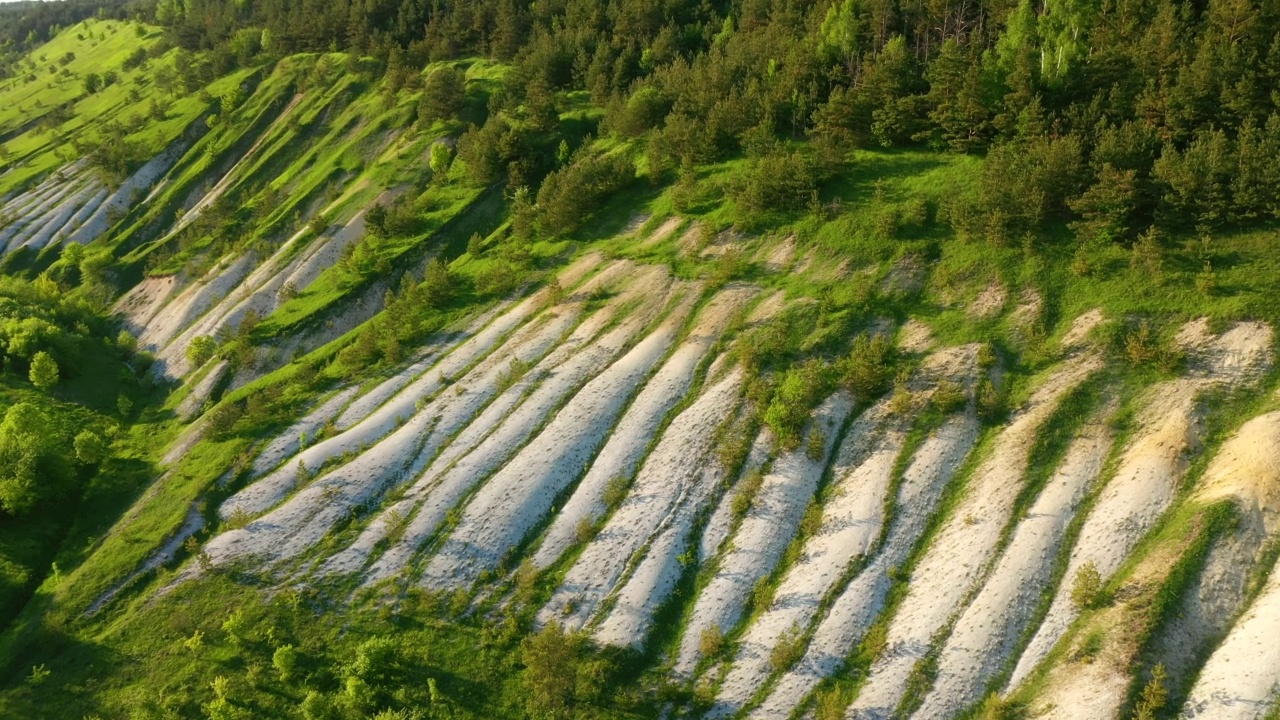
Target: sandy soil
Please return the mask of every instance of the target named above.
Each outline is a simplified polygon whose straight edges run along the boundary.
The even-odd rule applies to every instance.
[[[892,584],[889,570],[902,566],[916,543],[945,488],[974,445],[980,426],[974,415],[963,412],[951,418],[921,444],[903,474],[896,499],[896,510],[883,543],[842,591],[833,582],[831,590],[837,593],[826,616],[817,625],[803,659],[782,675],[774,689],[751,716],[765,718],[789,718],[793,710],[813,691],[817,684],[837,670],[882,609]],[[745,645],[712,714],[721,718],[737,710],[755,691],[760,681],[770,673],[768,655],[777,639]],[[784,632],[791,626],[779,629],[787,620],[783,618],[769,626],[769,635]],[[873,472],[883,460],[873,456],[866,462],[873,463],[866,472]],[[867,504],[867,513],[878,512]]]
[[[606,510],[604,499],[609,483],[617,477],[629,478],[633,475],[662,420],[689,390],[697,367],[732,319],[755,292],[744,288],[730,288],[711,298],[696,318],[694,326],[676,349],[664,362],[662,366],[645,384],[627,410],[569,499],[557,514],[543,541],[532,557],[533,564],[540,569],[554,563],[577,539],[577,528],[583,519],[598,520]]]
[[[700,659],[699,643],[703,633],[713,627],[726,634],[739,622],[753,587],[774,569],[788,545],[798,532],[803,517],[826,468],[841,428],[853,408],[853,397],[842,390],[829,398],[815,410],[804,440],[798,448],[777,458],[763,480],[746,515],[733,537],[731,548],[719,557],[716,574],[698,596],[682,640],[675,668],[677,674],[690,675]],[[817,459],[808,454],[809,439],[815,432],[821,440],[822,454]]]
[[[736,405],[742,382],[742,373],[735,371],[708,388],[668,426],[653,451],[645,460],[627,497],[602,530],[584,550],[539,615],[540,623],[557,618],[567,627],[578,630],[601,610],[602,604],[619,583],[636,555],[679,516],[685,496],[697,493],[716,430]],[[665,568],[653,568],[660,574]]]
[[[1048,588],[1059,549],[1075,511],[1089,486],[1096,480],[1109,453],[1113,438],[1105,419],[1113,409],[1109,407],[1089,421],[1069,447],[1061,463],[1014,532],[1004,552],[976,597],[961,615],[940,653],[934,685],[914,718],[949,718],[981,699],[989,682],[1004,668],[1031,621],[1044,591]]]
[[[850,711],[850,718],[886,718],[901,701],[913,668],[931,646],[936,633],[945,626],[952,615],[961,610],[968,594],[981,583],[1021,487],[1036,433],[1066,395],[1102,366],[1101,359],[1093,354],[1068,359],[1046,379],[996,439],[990,456],[975,470],[958,505],[945,522],[914,570],[908,592],[889,626],[887,648],[874,665]]]
[[[609,435],[628,400],[670,348],[691,310],[697,295],[681,287],[675,312],[656,330],[580,389],[548,423],[542,431],[480,489],[443,548],[427,567],[425,576],[433,586],[470,586],[483,571],[495,569],[507,552],[517,546],[552,508],[553,501],[579,477]]]
[[[1074,578],[1084,564],[1092,562],[1105,580],[1111,576],[1168,507],[1187,466],[1189,452],[1199,446],[1202,432],[1199,396],[1204,390],[1224,384],[1235,385],[1249,381],[1270,364],[1271,332],[1267,326],[1254,323],[1238,323],[1217,338],[1210,333],[1206,322],[1189,322],[1178,334],[1178,342],[1188,350],[1189,376],[1159,384],[1149,391],[1147,404],[1137,419],[1138,428],[1122,455],[1113,478],[1103,490],[1083,526],[1063,578]],[[1010,690],[1022,682],[1062,636],[1078,614],[1070,598],[1071,582],[1063,582],[1059,587],[1045,620],[1019,659],[1009,683]]]
[[[1195,499],[1206,504],[1232,499],[1240,510],[1240,527],[1223,543],[1212,549],[1204,572],[1178,615],[1179,627],[1168,634],[1170,645],[1163,654],[1174,662],[1216,640],[1229,626],[1230,631],[1202,667],[1180,717],[1247,719],[1263,718],[1275,704],[1280,683],[1280,647],[1274,641],[1275,628],[1280,626],[1280,574],[1273,570],[1258,599],[1231,625],[1243,596],[1246,568],[1251,567],[1264,543],[1280,529],[1280,413],[1274,412],[1249,420],[1221,448],[1205,472]]]

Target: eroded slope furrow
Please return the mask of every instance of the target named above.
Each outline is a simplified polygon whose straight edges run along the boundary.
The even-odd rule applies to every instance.
[[[723,486],[725,467],[708,453],[702,457],[702,469],[692,483],[683,488],[677,500],[630,573],[626,575],[599,616],[594,636],[597,641],[609,645],[637,648],[642,646],[650,634],[657,611],[670,597],[686,568],[692,564],[691,547],[696,523]],[[731,369],[722,383],[730,386],[736,394],[741,391],[743,372],[738,368]]]
[[[442,433],[440,426],[466,424],[497,392],[504,365],[495,356],[485,354],[489,346],[478,343],[471,353],[461,353],[466,344],[448,355],[424,378],[438,386],[443,382],[442,372],[460,371],[480,360],[463,379],[463,383],[477,375],[473,388],[460,383],[451,391],[439,393],[434,401],[408,410],[406,415],[387,418],[396,429],[349,462],[321,476],[275,510],[241,528],[214,538],[206,549],[216,564],[247,556],[266,558],[270,563],[293,558],[313,547],[332,529],[351,514],[379,499],[385,491],[414,477],[414,459],[423,452],[423,444]],[[509,341],[518,360],[532,364],[554,346],[550,358],[557,353],[572,352],[586,337],[559,342],[580,311],[583,301],[579,298],[547,311],[551,319],[535,329],[528,325],[534,342],[520,343],[520,331]],[[365,421],[385,416],[403,401],[398,396]],[[365,422],[336,437],[350,443],[364,426]],[[478,337],[513,315],[523,319],[518,306],[485,329]],[[292,468],[295,481],[300,469]],[[541,301],[537,294],[529,301]],[[279,481],[271,487],[281,490]],[[229,512],[226,502],[221,512]],[[287,462],[283,470],[291,470]]]
[[[675,670],[679,674],[691,674],[700,659],[701,638],[705,632],[714,631],[727,634],[738,622],[753,588],[774,569],[787,546],[799,530],[801,520],[814,496],[842,426],[853,408],[853,397],[845,391],[839,391],[816,409],[802,446],[783,454],[774,461],[751,502],[751,506],[732,538],[732,546],[718,558],[716,574],[698,596],[681,644]]]
[[[904,472],[895,502],[896,509],[884,541],[876,553],[836,597],[826,615],[818,624],[802,659],[783,674],[765,700],[752,713],[752,717],[785,718],[807,697],[820,682],[838,670],[884,607],[893,582],[894,570],[904,565],[927,525],[946,487],[975,444],[980,427],[977,417],[967,412],[949,418],[921,444]]]
[[[540,623],[556,621],[572,629],[580,629],[601,610],[605,600],[616,588],[635,556],[669,525],[689,496],[696,494],[711,455],[714,433],[737,405],[743,378],[740,370],[733,369],[711,382],[697,399],[668,425],[654,450],[645,460],[627,497],[602,530],[584,550],[538,616]],[[714,363],[710,375],[715,379]]]
[[[1252,560],[1275,541],[1280,524],[1280,413],[1273,412],[1249,421],[1226,443],[1205,472],[1203,487],[1195,499],[1208,503],[1231,499],[1241,514],[1238,533],[1243,547],[1224,548],[1223,557],[1231,564],[1215,563],[1212,556],[1178,619],[1189,619],[1179,640],[1184,645],[1211,639],[1237,611],[1248,577],[1240,556]],[[1280,626],[1280,574],[1273,566],[1264,587],[1204,664],[1182,710],[1181,717],[1238,720],[1268,717],[1280,700],[1280,644],[1275,641],[1276,628]],[[1195,646],[1164,649],[1185,652]]]
[[[407,473],[415,479],[405,496],[365,530],[349,549],[359,559],[368,558],[371,542],[376,543],[398,523],[401,537],[373,565],[365,582],[374,583],[405,570],[427,541],[440,529],[449,512],[528,440],[547,415],[606,362],[629,344],[663,305],[625,316],[616,326],[610,327],[645,280],[664,288],[671,281],[663,272],[637,272],[621,295],[585,319],[559,344],[504,392],[499,386],[511,380],[510,368],[482,380],[478,389],[465,388],[461,396],[497,397],[480,415],[443,412],[441,422],[419,450]],[[622,276],[625,265],[615,264],[587,283],[586,290]]]
[[[883,532],[885,501],[906,436],[901,426],[903,419],[892,412],[894,401],[886,397],[864,413],[849,430],[836,463],[832,496],[825,504],[818,532],[807,540],[799,559],[782,577],[770,605],[747,629],[720,691],[712,714],[713,718],[734,712],[746,705],[773,671],[772,654],[783,639],[805,632],[832,591],[837,588],[852,564],[869,552]],[[942,350],[927,357],[911,386],[925,395],[936,377],[957,378],[971,385],[975,369],[976,347],[966,346]]]
[[[1138,419],[1138,429],[1124,450],[1114,474],[1089,513],[1072,553],[1064,576],[1044,621],[1018,661],[1008,686],[1011,690],[1024,680],[1062,637],[1079,613],[1071,598],[1071,581],[1086,564],[1097,570],[1105,581],[1113,575],[1145,534],[1169,506],[1188,463],[1188,454],[1200,445],[1200,395],[1210,388],[1244,384],[1270,363],[1271,330],[1265,325],[1241,322],[1220,336],[1188,341],[1196,324],[1183,331],[1184,342],[1192,343],[1192,372],[1186,377],[1158,384],[1149,391],[1149,400]]]
[[[550,511],[553,502],[580,474],[613,427],[627,400],[670,348],[697,298],[692,289],[680,288],[675,309],[662,325],[583,387],[529,444],[490,479],[467,506],[458,526],[424,572],[424,581],[433,586],[471,586],[482,572],[495,569],[506,553],[521,543],[534,526]]]
[[[995,438],[991,455],[973,472],[962,497],[915,568],[907,594],[889,626],[886,649],[872,667],[870,675],[851,708],[850,718],[886,718],[895,712],[904,695],[914,667],[931,648],[937,632],[944,627],[983,578],[1022,485],[1035,435],[1063,398],[1102,366],[1099,356],[1088,354],[1071,358],[1055,369],[1032,395],[1027,404]]]
[[[1112,434],[1105,421],[1111,407],[1088,422],[1069,446],[1062,461],[1014,531],[1007,547],[980,591],[956,623],[939,656],[935,685],[914,717],[923,718],[950,718],[981,698],[987,686],[1008,663],[1019,639],[1033,620],[1042,595],[1051,582],[1055,561],[1074,513],[1088,488],[1097,478],[1111,449]]]
[[[699,313],[692,329],[654,375],[645,384],[631,404],[567,502],[556,515],[545,537],[532,557],[533,566],[543,568],[554,563],[577,539],[578,528],[584,520],[595,522],[606,510],[605,499],[609,483],[631,478],[664,418],[688,392],[693,383],[696,370],[735,315],[754,293],[746,288],[730,288],[716,294]]]

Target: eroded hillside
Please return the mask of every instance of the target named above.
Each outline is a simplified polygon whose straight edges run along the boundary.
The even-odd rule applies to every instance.
[[[128,366],[165,391],[160,406],[129,419],[149,481],[65,563],[44,575],[29,606],[4,624],[0,712],[12,717],[357,716],[415,707],[432,717],[517,716],[536,663],[566,663],[564,696],[586,717],[785,718],[1136,717],[1273,718],[1280,709],[1280,582],[1273,573],[1280,494],[1280,411],[1274,367],[1274,232],[1237,232],[1160,247],[1094,247],[1083,269],[1079,250],[1029,236],[1021,244],[971,236],[954,205],[981,169],[973,156],[857,149],[802,218],[741,221],[743,159],[712,163],[664,185],[634,139],[610,135],[584,92],[564,92],[549,121],[529,104],[501,106],[506,65],[482,59],[432,64],[391,90],[369,60],[339,52],[292,54],[216,77],[196,75],[182,100],[157,107],[158,80],[191,58],[136,22],[88,21],[50,40],[43,55],[68,58],[56,118],[0,112],[6,167],[0,177],[2,267],[114,316],[142,354]],[[502,161],[547,161],[554,184],[581,173],[578,204],[484,175],[470,146],[487,111],[503,117]],[[28,112],[30,84],[12,78],[0,94]],[[431,82],[458,83],[450,109],[436,111]],[[78,92],[88,73],[116,68],[112,85]],[[553,201],[578,208],[562,230],[550,231]],[[112,175],[101,158],[115,142],[129,150]],[[72,160],[62,147],[75,140],[100,155]],[[536,138],[518,132],[541,121],[556,129]],[[94,683],[103,663],[127,667]]]

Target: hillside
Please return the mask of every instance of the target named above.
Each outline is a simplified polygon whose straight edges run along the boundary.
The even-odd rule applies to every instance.
[[[3,718],[920,718],[1280,718],[1280,581],[1272,572],[1280,545],[1280,383],[1274,355],[1280,300],[1280,11],[1250,0],[920,4],[889,2],[573,3],[158,2],[18,5],[0,12],[0,714]]]

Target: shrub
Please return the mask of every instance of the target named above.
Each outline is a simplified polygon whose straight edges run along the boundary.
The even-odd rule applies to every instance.
[[[1144,232],[1133,244],[1130,257],[1130,269],[1144,273],[1151,278],[1159,278],[1163,263],[1158,233],[1154,227]]]
[[[596,533],[596,526],[590,517],[584,517],[579,520],[575,532],[578,542],[584,544],[593,539]]]
[[[1168,702],[1168,691],[1166,687],[1167,673],[1164,664],[1156,664],[1152,670],[1150,679],[1144,687],[1135,710],[1134,720],[1154,720],[1159,712]]]
[[[465,74],[458,68],[451,66],[434,69],[423,82],[423,91],[417,111],[419,121],[425,126],[437,120],[447,120],[455,118],[461,110],[465,99]]]
[[[288,682],[295,676],[299,662],[299,652],[291,645],[284,645],[275,650],[272,657],[272,664],[279,674],[282,681]]]
[[[191,370],[198,369],[212,359],[217,349],[217,343],[212,337],[205,335],[193,338],[186,348],[185,355]]]
[[[714,658],[721,652],[724,646],[724,638],[723,633],[717,624],[703,631],[699,639],[699,648],[702,655],[707,658]]]
[[[42,390],[47,391],[57,384],[59,377],[59,368],[57,362],[47,352],[39,351],[32,358],[29,371],[29,378],[33,385]]]
[[[759,469],[753,469],[740,480],[740,486],[732,501],[732,510],[735,517],[743,517],[749,510],[751,505],[763,482],[763,475]]]
[[[847,708],[852,701],[852,694],[845,686],[838,686],[818,691],[815,697],[814,712],[815,720],[843,720]]]
[[[431,146],[429,166],[433,174],[433,179],[440,180],[446,175],[452,163],[454,154],[452,149],[446,143],[436,143]]]
[[[851,351],[840,367],[841,382],[851,390],[859,401],[865,403],[881,395],[889,389],[893,373],[893,346],[884,336],[861,334],[854,341]]]
[[[826,444],[826,435],[820,428],[814,427],[809,432],[806,445],[806,453],[809,459],[815,462],[819,462],[823,460],[825,456]]]
[[[770,663],[775,671],[782,670],[791,666],[802,657],[804,650],[804,643],[803,638],[798,627],[794,626],[781,636],[770,653]]]
[[[773,431],[781,448],[788,450],[794,449],[800,442],[800,432],[812,409],[829,388],[829,374],[826,367],[816,360],[811,360],[787,372],[779,384],[763,417],[764,421]]]
[[[385,679],[394,668],[398,658],[399,649],[393,639],[386,637],[374,637],[363,642],[357,647],[354,659],[346,668],[346,673],[351,676],[377,681]]]
[[[939,382],[930,399],[931,404],[941,413],[950,413],[958,410],[963,407],[967,400],[963,386],[950,379],[944,379]]]
[[[31,687],[37,687],[41,685],[51,677],[52,673],[43,663],[32,667],[30,674],[25,679],[26,684]]]
[[[1102,577],[1095,563],[1089,561],[1082,565],[1077,572],[1073,581],[1071,592],[1071,598],[1074,605],[1080,610],[1092,608],[1098,602],[1102,588]]]
[[[521,659],[524,665],[523,682],[525,689],[525,703],[530,716],[555,720],[570,717],[577,684],[576,671],[583,650],[581,637],[573,634],[565,633],[554,620],[536,634],[525,639],[521,644]]]
[[[602,156],[580,156],[568,165],[548,175],[537,193],[538,225],[542,232],[551,235],[567,233],[579,227],[609,196],[630,184],[635,178],[635,167],[630,157],[621,153]]]
[[[1183,359],[1182,352],[1170,343],[1155,336],[1148,321],[1144,320],[1125,335],[1123,341],[1123,348],[1126,359],[1133,365],[1153,365],[1163,372],[1172,372],[1177,370]]]
[[[56,497],[65,491],[72,478],[65,456],[65,438],[45,412],[33,404],[24,402],[10,406],[0,424],[0,508],[12,515],[23,515],[41,502]]]
[[[1070,202],[1071,209],[1080,215],[1080,220],[1071,223],[1071,228],[1079,236],[1088,240],[1113,241],[1124,239],[1128,235],[1131,216],[1134,208],[1137,193],[1136,184],[1136,172],[1132,170],[1118,170],[1108,163],[1103,165],[1099,172],[1097,181],[1081,195]]]
[[[606,486],[603,498],[606,507],[611,508],[617,507],[625,498],[630,484],[629,480],[624,476],[619,475],[611,479]]]
[[[73,443],[76,459],[80,462],[87,465],[94,465],[100,462],[107,454],[107,443],[99,434],[91,430],[82,430],[75,438]]]
[[[1003,395],[990,378],[982,378],[975,390],[975,407],[980,418],[988,422],[994,422],[1000,419],[1005,411],[1005,403]]]
[[[749,223],[762,214],[774,211],[793,211],[806,209],[818,185],[817,173],[811,161],[803,153],[774,151],[752,162],[733,182],[729,190],[739,217]]]
[[[374,702],[374,691],[365,680],[359,677],[348,677],[345,683],[344,690],[344,701],[351,709],[357,712],[362,712],[368,709]]]

